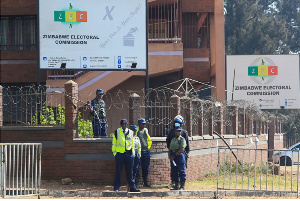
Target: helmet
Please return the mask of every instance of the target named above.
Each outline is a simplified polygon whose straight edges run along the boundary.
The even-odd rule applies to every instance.
[[[180,119],[183,123],[184,119],[181,115],[176,115],[178,116],[175,116],[174,120],[176,119]]]
[[[105,92],[101,89],[97,89],[96,92],[97,93],[103,94]]]
[[[137,130],[137,126],[135,125],[130,125],[129,129],[133,131],[136,131]]]
[[[183,124],[183,121],[181,119],[177,118],[175,119],[174,120],[174,124],[176,122],[182,124]]]
[[[138,123],[141,124],[146,124],[146,120],[142,118],[140,118],[139,120],[138,118]]]

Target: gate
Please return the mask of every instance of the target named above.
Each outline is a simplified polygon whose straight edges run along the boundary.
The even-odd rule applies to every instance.
[[[231,148],[219,147],[218,151],[217,182],[217,191],[222,190],[258,191],[277,191],[287,193],[296,193],[298,199],[299,185],[299,148],[295,147],[289,150],[259,149]]]
[[[1,186],[0,195],[1,197],[10,196],[33,195],[40,197],[41,171],[41,163],[42,143],[0,143],[0,155],[1,165],[0,169],[1,173],[0,178],[0,188]]]

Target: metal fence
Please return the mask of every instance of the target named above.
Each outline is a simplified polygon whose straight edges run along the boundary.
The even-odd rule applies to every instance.
[[[191,120],[191,124],[184,124],[183,128],[187,130],[187,126],[191,125],[193,136],[202,135],[210,135],[212,131],[222,127],[224,128],[224,134],[234,134],[233,132],[237,130],[235,126],[238,124],[238,133],[243,133],[242,130],[248,124],[245,120],[246,115],[248,120],[252,118],[255,123],[255,132],[259,132],[260,125],[258,122],[261,117],[265,116],[265,123],[271,115],[261,111],[258,107],[251,103],[247,102],[231,103],[200,99],[193,87],[191,80],[183,79],[156,89],[149,89],[147,93],[142,89],[138,91],[127,90],[123,91],[119,90],[106,92],[103,97],[106,105],[107,134],[111,133],[120,126],[119,121],[124,118],[129,119],[130,103],[129,98],[134,92],[140,96],[140,105],[141,117],[145,117],[147,121],[147,128],[149,129],[151,136],[162,137],[166,135],[166,130],[171,128],[174,115],[172,111],[177,110],[170,101],[173,95],[177,95],[180,99],[180,113],[187,122]],[[3,126],[20,126],[65,125],[65,98],[71,98],[63,89],[49,88],[45,86],[30,86],[26,87],[3,87]],[[76,109],[78,109],[77,119],[78,125],[78,137],[83,138],[89,138],[93,137],[93,131],[91,119],[89,119],[90,105],[91,100],[95,98],[94,93],[85,94],[79,91],[78,94]],[[231,106],[242,108],[237,114],[236,109],[232,109]],[[246,133],[252,133],[249,128]],[[238,114],[238,123],[236,118]]]
[[[218,151],[217,182],[217,190],[232,190],[269,191],[276,191],[297,193],[298,198],[299,186],[299,148],[294,147],[289,150],[259,149],[231,148],[233,149],[219,147]]]
[[[62,120],[61,116],[63,112],[62,109],[64,106],[64,94],[58,91],[48,91],[46,86],[33,86],[17,87],[11,86],[13,87],[3,87],[3,125],[8,126],[13,125],[13,126],[36,125],[50,125],[65,124]]]
[[[40,197],[41,171],[41,163],[42,145],[39,143],[23,143],[19,144],[15,143],[2,143],[0,146],[0,155],[1,165],[0,169],[1,173],[0,178],[0,188],[1,186],[0,195],[1,197],[10,196],[33,195]]]

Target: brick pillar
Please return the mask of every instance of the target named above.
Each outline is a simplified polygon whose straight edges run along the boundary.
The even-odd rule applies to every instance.
[[[175,118],[175,116],[180,114],[180,97],[176,95],[174,95],[170,97],[170,103],[172,108],[171,111],[171,117],[174,118]]]
[[[262,127],[262,119],[259,119],[258,124],[258,131],[259,129],[258,133],[259,135],[263,134]]]
[[[269,125],[268,140],[268,149],[274,149],[274,138],[276,130],[276,128],[275,123],[276,125],[275,118],[273,117],[271,117],[271,121]],[[268,154],[268,160],[271,161],[272,161],[273,151],[269,151]]]
[[[249,116],[249,134],[251,134],[252,136],[253,132],[253,117],[251,116]]]
[[[237,106],[226,106],[228,107],[228,111],[230,114],[232,123],[233,131],[233,135],[236,135],[237,137],[238,133],[238,110]]]
[[[211,115],[210,115],[208,124],[209,128],[208,131],[209,129],[209,135],[212,136],[213,136],[214,126],[214,125],[213,121],[214,123],[213,110],[211,110]],[[213,103],[210,103],[209,106],[209,108],[213,108]]]
[[[71,80],[67,82],[66,82],[64,86],[65,88],[65,143],[72,143],[74,138],[78,137],[78,131],[77,133],[78,127],[78,121],[77,117],[78,107],[77,102],[78,104],[78,84]]]
[[[2,87],[0,84],[0,126],[3,126],[3,98],[2,91]]]
[[[181,99],[180,97],[180,106],[186,109],[184,110],[185,114],[183,115],[185,118],[184,120],[186,129],[190,137],[192,136],[192,116],[191,112],[192,108],[192,102],[190,98],[186,97],[182,97]]]
[[[279,124],[280,122],[280,131],[279,129],[280,132],[278,133],[283,133],[282,129],[283,127],[282,128],[283,124],[280,120]]]
[[[240,121],[241,125],[241,133],[242,135],[246,135],[246,121],[245,110],[244,108],[239,108],[238,110],[240,116],[241,114],[241,123]]]
[[[192,100],[192,106],[193,104],[198,105],[196,106],[200,108],[196,111],[198,111],[194,118],[197,118],[196,122],[198,122],[198,132],[199,136],[203,136],[203,105],[201,101],[199,100]]]
[[[219,118],[216,123],[216,132],[218,132],[222,137],[224,133],[224,122],[223,124],[224,120],[223,122],[224,118],[224,114],[223,109],[221,106],[217,106],[216,108],[218,115],[219,113]]]
[[[138,119],[141,118],[141,105],[140,96],[138,94],[134,93],[129,97],[129,125],[133,125],[133,124],[137,125]]]

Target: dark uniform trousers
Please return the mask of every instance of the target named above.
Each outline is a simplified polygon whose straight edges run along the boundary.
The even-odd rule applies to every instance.
[[[139,173],[140,162],[141,158],[137,152],[136,150],[136,154],[134,159],[133,172],[133,178],[135,181],[138,177]]]
[[[142,176],[144,178],[146,178],[148,175],[150,163],[150,151],[148,150],[144,151],[141,151],[141,160]],[[139,172],[138,170],[136,178],[139,178]]]
[[[186,171],[185,166],[186,160],[185,162],[185,157],[184,153],[182,153],[178,156],[175,155],[176,152],[172,152],[171,155],[172,156],[174,157],[174,161],[176,164],[176,166],[175,167],[172,161],[171,164],[171,174],[172,180],[176,182],[181,181],[186,181]]]
[[[101,137],[107,137],[106,123],[105,118],[102,119],[101,117],[100,121],[98,120],[93,120],[92,123],[94,135],[94,139],[95,138],[103,136]]]
[[[133,170],[134,158],[136,158],[132,155],[132,151],[130,150],[131,151],[127,151],[124,153],[117,153],[115,157],[116,163],[116,172],[114,184],[114,190],[118,190],[120,188],[121,184],[121,176],[123,164],[125,163],[125,165],[127,181],[131,189],[135,189],[135,183],[133,177]]]

